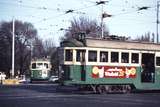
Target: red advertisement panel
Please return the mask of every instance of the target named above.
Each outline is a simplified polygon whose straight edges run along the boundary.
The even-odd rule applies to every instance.
[[[123,67],[109,66],[94,66],[92,69],[92,78],[135,78],[136,76],[136,68],[134,67]]]

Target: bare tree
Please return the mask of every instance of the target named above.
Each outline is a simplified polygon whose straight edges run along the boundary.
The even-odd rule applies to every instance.
[[[45,56],[47,57],[48,55],[50,57],[55,50],[56,48],[54,41],[55,40],[50,38],[46,40],[43,42],[43,44],[45,52]]]
[[[27,22],[23,22],[16,20],[15,23],[15,71],[17,71],[19,70],[21,74],[23,74],[29,69],[30,59],[30,50],[29,45],[31,48],[30,43],[37,35],[37,31],[32,24]],[[1,22],[0,27],[0,42],[4,44],[1,44],[0,46],[1,52],[0,50],[0,55],[3,55],[0,58],[0,70],[6,71],[8,75],[11,68],[11,60],[12,42],[12,21],[10,22]]]
[[[90,20],[89,18],[81,17],[78,19],[73,19],[71,22],[71,27],[68,27],[70,28],[66,30],[65,38],[77,38],[74,36],[78,36],[75,34],[80,33],[84,33],[87,35],[85,36],[92,37],[101,37],[101,28],[100,24],[98,24],[96,20]],[[107,26],[103,26],[104,28],[103,27],[104,31],[104,36],[108,36],[109,34],[109,32],[107,28],[105,27]]]
[[[32,43],[32,59],[40,59],[45,58],[45,51],[44,46],[42,41],[43,40],[36,37],[34,41]]]
[[[45,53],[45,57],[51,58],[50,59],[52,67],[51,70],[51,75],[57,75],[58,74],[57,70],[58,72],[58,62],[57,51],[57,47],[55,46],[54,39],[48,38],[50,39],[45,40],[43,43]]]
[[[135,40],[134,38],[135,41],[144,42],[154,42],[154,40],[155,36],[153,32],[152,34],[149,32],[145,33],[144,35],[140,36],[138,36]]]
[[[59,63],[59,61],[58,56],[59,58],[58,53],[58,48],[54,48],[54,51],[51,52],[53,52],[51,56],[51,60],[52,70],[51,74],[56,75],[58,75]]]

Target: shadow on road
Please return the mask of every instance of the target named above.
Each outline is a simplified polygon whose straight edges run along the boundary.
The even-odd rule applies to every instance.
[[[28,84],[12,85],[0,85],[0,88],[1,92],[5,92],[5,90],[8,90],[13,92],[15,89],[15,91],[18,90],[20,91],[27,92],[31,91],[43,93],[58,93],[69,94],[78,93],[78,88],[74,86],[61,86],[58,84],[52,84],[48,83],[50,84],[44,83],[46,84],[37,83],[35,84]]]
[[[7,90],[9,90],[13,92],[15,90],[20,90],[22,91],[23,89],[23,92],[29,92],[27,93],[31,92],[46,93],[56,93],[71,94],[95,94],[91,91],[81,91],[77,88],[79,87],[71,86],[62,86],[58,84],[39,84],[35,83],[37,84],[28,84],[12,85],[0,85],[0,89],[2,93],[6,91]],[[143,93],[141,94],[146,93],[160,93],[160,90],[149,90],[151,91],[145,90],[146,91],[139,90],[135,90],[130,93],[139,93],[139,94]],[[111,92],[113,93],[108,93],[111,94],[124,94],[122,93],[115,93]]]

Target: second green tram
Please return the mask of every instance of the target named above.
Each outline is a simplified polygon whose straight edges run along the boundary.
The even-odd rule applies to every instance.
[[[35,60],[31,61],[31,81],[45,81],[49,79],[50,75],[51,65],[49,60]]]

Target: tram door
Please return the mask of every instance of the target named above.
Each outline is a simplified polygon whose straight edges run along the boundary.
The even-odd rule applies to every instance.
[[[142,67],[141,78],[141,82],[145,82],[150,83],[151,82],[152,84],[155,80],[155,54],[147,53],[142,53]]]
[[[77,50],[77,54],[76,61],[79,62],[80,62],[80,66],[81,78],[82,81],[85,81],[86,77],[86,69],[85,71],[86,68],[85,63],[86,65],[85,61],[85,57],[86,51],[84,50]]]

